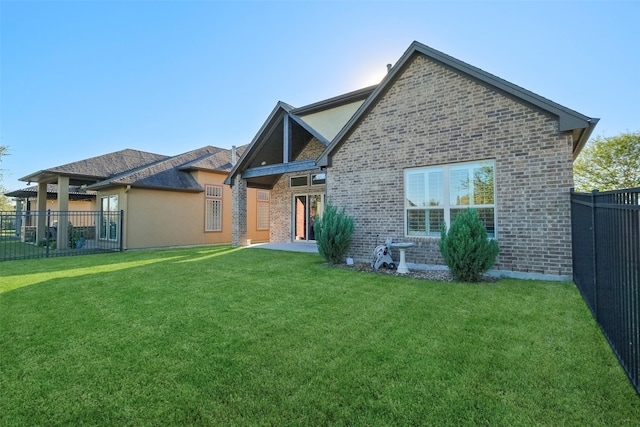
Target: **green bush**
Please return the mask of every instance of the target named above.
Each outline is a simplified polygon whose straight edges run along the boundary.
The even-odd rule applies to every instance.
[[[340,212],[329,201],[326,206],[322,217],[316,216],[314,226],[315,237],[319,253],[329,262],[333,264],[339,263],[343,261],[351,243],[351,238],[354,228],[353,219],[345,214],[344,206]]]
[[[466,282],[479,282],[483,274],[494,265],[499,249],[496,241],[488,239],[486,230],[475,209],[470,208],[458,214],[447,233],[446,227],[443,223],[441,231],[440,250],[445,262],[448,266],[455,280]]]

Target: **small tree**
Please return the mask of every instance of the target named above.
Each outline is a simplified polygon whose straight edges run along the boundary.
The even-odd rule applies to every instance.
[[[342,262],[349,248],[354,227],[353,219],[345,214],[344,206],[340,212],[329,201],[326,206],[322,217],[315,216],[314,228],[315,236],[319,253],[329,262],[333,264]]]
[[[574,166],[574,186],[577,191],[588,192],[594,189],[605,191],[636,187],[640,186],[640,131],[631,133],[624,133],[611,137],[597,137],[589,141],[575,161]]]
[[[441,230],[440,251],[455,280],[466,282],[478,282],[486,271],[494,265],[499,249],[496,241],[487,239],[486,230],[475,209],[471,208],[458,213],[448,232],[444,223]]]

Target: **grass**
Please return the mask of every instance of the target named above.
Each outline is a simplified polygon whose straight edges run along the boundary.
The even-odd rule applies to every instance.
[[[506,280],[484,284],[450,284],[355,272],[327,267],[318,255],[220,247],[134,252],[79,257],[3,262],[0,271],[0,425],[456,425],[616,425],[639,425],[640,401],[575,288],[569,283]]]
[[[17,259],[34,257],[44,257],[46,254],[46,247],[41,245],[36,245],[32,243],[25,243],[20,241],[20,239],[15,237],[15,235],[0,235],[0,261],[3,261],[7,259]]]

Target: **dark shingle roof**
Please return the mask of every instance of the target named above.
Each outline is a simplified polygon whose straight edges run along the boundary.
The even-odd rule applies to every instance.
[[[95,200],[96,196],[96,192],[94,191],[84,189],[78,186],[69,186],[69,200]],[[38,186],[31,186],[25,188],[5,193],[5,196],[9,197],[26,198],[36,198],[37,196]],[[47,184],[47,199],[57,199],[58,193],[58,186],[55,184]]]
[[[232,169],[232,150],[211,146],[207,146],[175,156],[168,156],[128,149],[54,167],[37,172],[20,179],[26,181],[44,182],[57,180],[58,175],[68,176],[72,183],[85,184],[86,189],[95,190],[108,187],[129,185],[136,187],[186,191],[203,191],[189,171],[196,170],[216,171],[227,173]],[[246,145],[236,149],[237,160],[241,157],[247,147]],[[34,192],[38,187],[32,187]]]
[[[130,185],[135,187],[154,188],[159,189],[189,191],[202,191],[202,188],[188,171],[193,169],[208,170],[218,170],[222,171],[231,160],[231,150],[210,146],[206,146],[186,153],[171,157],[118,174],[90,186],[87,188],[96,189],[112,186]]]
[[[60,175],[80,177],[88,181],[98,181],[124,172],[130,170],[162,160],[167,158],[167,156],[152,153],[129,149],[119,151],[42,170],[19,179],[25,181],[41,182],[50,178],[54,178]]]
[[[225,150],[221,149],[221,150],[210,155],[186,164],[180,168],[184,170],[212,170],[224,172],[230,172],[233,166],[232,161],[232,154],[231,150]],[[240,159],[248,147],[248,144],[236,148],[236,162]]]

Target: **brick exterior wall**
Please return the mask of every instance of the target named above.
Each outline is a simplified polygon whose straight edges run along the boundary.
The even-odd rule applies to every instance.
[[[390,235],[396,241],[412,241],[417,245],[407,251],[407,262],[419,264],[443,264],[438,247],[438,239],[424,237],[404,237],[404,169],[489,159],[495,159],[497,237],[501,251],[494,269],[571,276],[572,269],[570,208],[569,189],[572,185],[572,141],[570,136],[558,133],[558,120],[434,62],[418,54],[334,154],[327,172],[327,195],[337,207],[346,207],[346,212],[355,219],[355,230],[349,255],[358,260],[371,261],[374,246]],[[279,183],[273,199],[283,191]]]
[[[292,204],[294,195],[301,194],[323,194],[325,191],[325,186],[311,186],[311,173],[320,173],[319,169],[314,171],[302,172],[287,174],[283,174],[271,191],[270,217],[271,219],[270,236],[271,242],[285,243],[293,241],[292,230]],[[319,157],[326,147],[314,137],[301,152],[295,160],[299,161],[304,160],[315,159]],[[291,176],[301,176],[307,174],[309,186],[301,187],[290,188],[289,184]]]
[[[234,183],[232,189],[232,247],[247,246],[247,185],[245,180],[239,175],[234,178]]]

